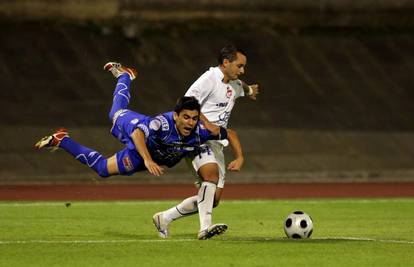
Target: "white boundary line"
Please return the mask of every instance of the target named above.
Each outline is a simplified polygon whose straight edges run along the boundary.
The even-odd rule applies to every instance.
[[[199,240],[195,239],[125,239],[103,240],[0,240],[0,245],[28,244],[98,244],[131,243],[158,243],[163,242],[167,243],[184,242],[193,242]],[[319,238],[315,238],[307,239],[305,240],[314,241],[322,240],[325,241],[332,241],[336,240],[345,241],[354,241],[377,242],[383,243],[406,244],[414,244],[414,241],[406,240],[393,240],[379,239],[359,237],[323,237]],[[247,239],[217,239],[217,241],[226,242],[248,242],[275,241],[292,240],[300,242],[301,240],[297,240],[285,238],[275,238],[251,239],[245,238]]]
[[[320,238],[315,238],[315,240],[334,240],[353,241],[368,241],[372,242],[391,243],[412,244],[414,244],[414,241],[406,240],[396,240],[378,239],[371,238],[349,237],[324,237]]]
[[[117,239],[113,240],[0,240],[0,245],[15,244],[94,244],[117,243],[145,243],[168,242],[183,242],[194,241],[197,239],[173,239],[167,240],[157,239],[151,240],[153,239],[122,239],[116,240]]]

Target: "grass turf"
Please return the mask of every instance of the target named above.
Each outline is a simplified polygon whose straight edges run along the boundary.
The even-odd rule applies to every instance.
[[[343,199],[339,200],[275,200],[253,201],[223,201],[214,212],[214,221],[227,223],[229,227],[228,233],[210,240],[200,241],[196,239],[198,228],[198,216],[193,216],[173,222],[171,229],[171,238],[167,240],[159,239],[152,224],[152,214],[176,204],[176,201],[90,202],[74,202],[68,207],[62,202],[0,202],[0,266],[163,266],[163,264],[170,266],[291,266],[295,265],[310,266],[414,266],[414,199]],[[310,240],[292,240],[284,237],[283,226],[285,217],[294,210],[303,210],[311,215],[314,221],[314,232]]]

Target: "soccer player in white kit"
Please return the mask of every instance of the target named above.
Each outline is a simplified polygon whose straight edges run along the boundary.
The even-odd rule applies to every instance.
[[[258,85],[248,85],[237,78],[244,73],[247,60],[245,52],[232,45],[227,45],[221,50],[218,58],[219,66],[212,67],[198,78],[191,86],[184,96],[193,96],[198,99],[201,105],[201,120],[207,120],[215,124],[226,128],[233,108],[237,98],[246,96],[255,101],[258,93]],[[228,227],[226,224],[212,224],[212,209],[217,206],[220,200],[225,181],[225,164],[222,141],[209,141],[206,150],[198,156],[192,159],[192,165],[197,173],[201,181],[198,194],[184,200],[179,204],[165,211],[157,213],[153,216],[153,221],[159,233],[159,236],[164,238],[168,237],[168,226],[173,220],[199,212],[200,226],[200,230],[198,234],[198,239],[207,239],[226,231]],[[227,169],[231,171],[239,171],[243,164],[244,160],[240,143],[235,132],[233,130],[231,135],[236,136],[231,143],[235,159],[229,163]]]

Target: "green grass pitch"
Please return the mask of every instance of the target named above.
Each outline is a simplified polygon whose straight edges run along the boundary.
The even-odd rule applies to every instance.
[[[0,202],[0,266],[377,266],[414,266],[414,199],[317,199],[313,200],[268,200],[246,201],[223,201],[214,212],[214,221],[229,224],[228,232],[211,240],[201,241],[196,239],[198,228],[198,216],[192,216],[173,222],[170,229],[171,237],[167,240],[159,239],[151,220],[154,213],[174,205],[177,201],[76,202],[66,208],[65,202]],[[284,219],[289,213],[296,210],[302,210],[310,214],[314,221],[314,232],[310,240],[292,240],[284,237],[283,227]]]

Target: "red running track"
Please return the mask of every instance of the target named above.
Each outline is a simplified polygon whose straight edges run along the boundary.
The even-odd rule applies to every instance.
[[[8,185],[0,186],[0,200],[115,200],[147,200],[180,199],[196,194],[197,190],[193,185],[151,185],[145,184],[141,185],[137,184],[127,185],[91,185],[87,185]],[[280,199],[303,198],[350,198],[354,197],[363,198],[383,198],[414,197],[414,182],[403,182],[399,183],[289,183],[267,184],[230,184],[226,185],[221,199]]]

